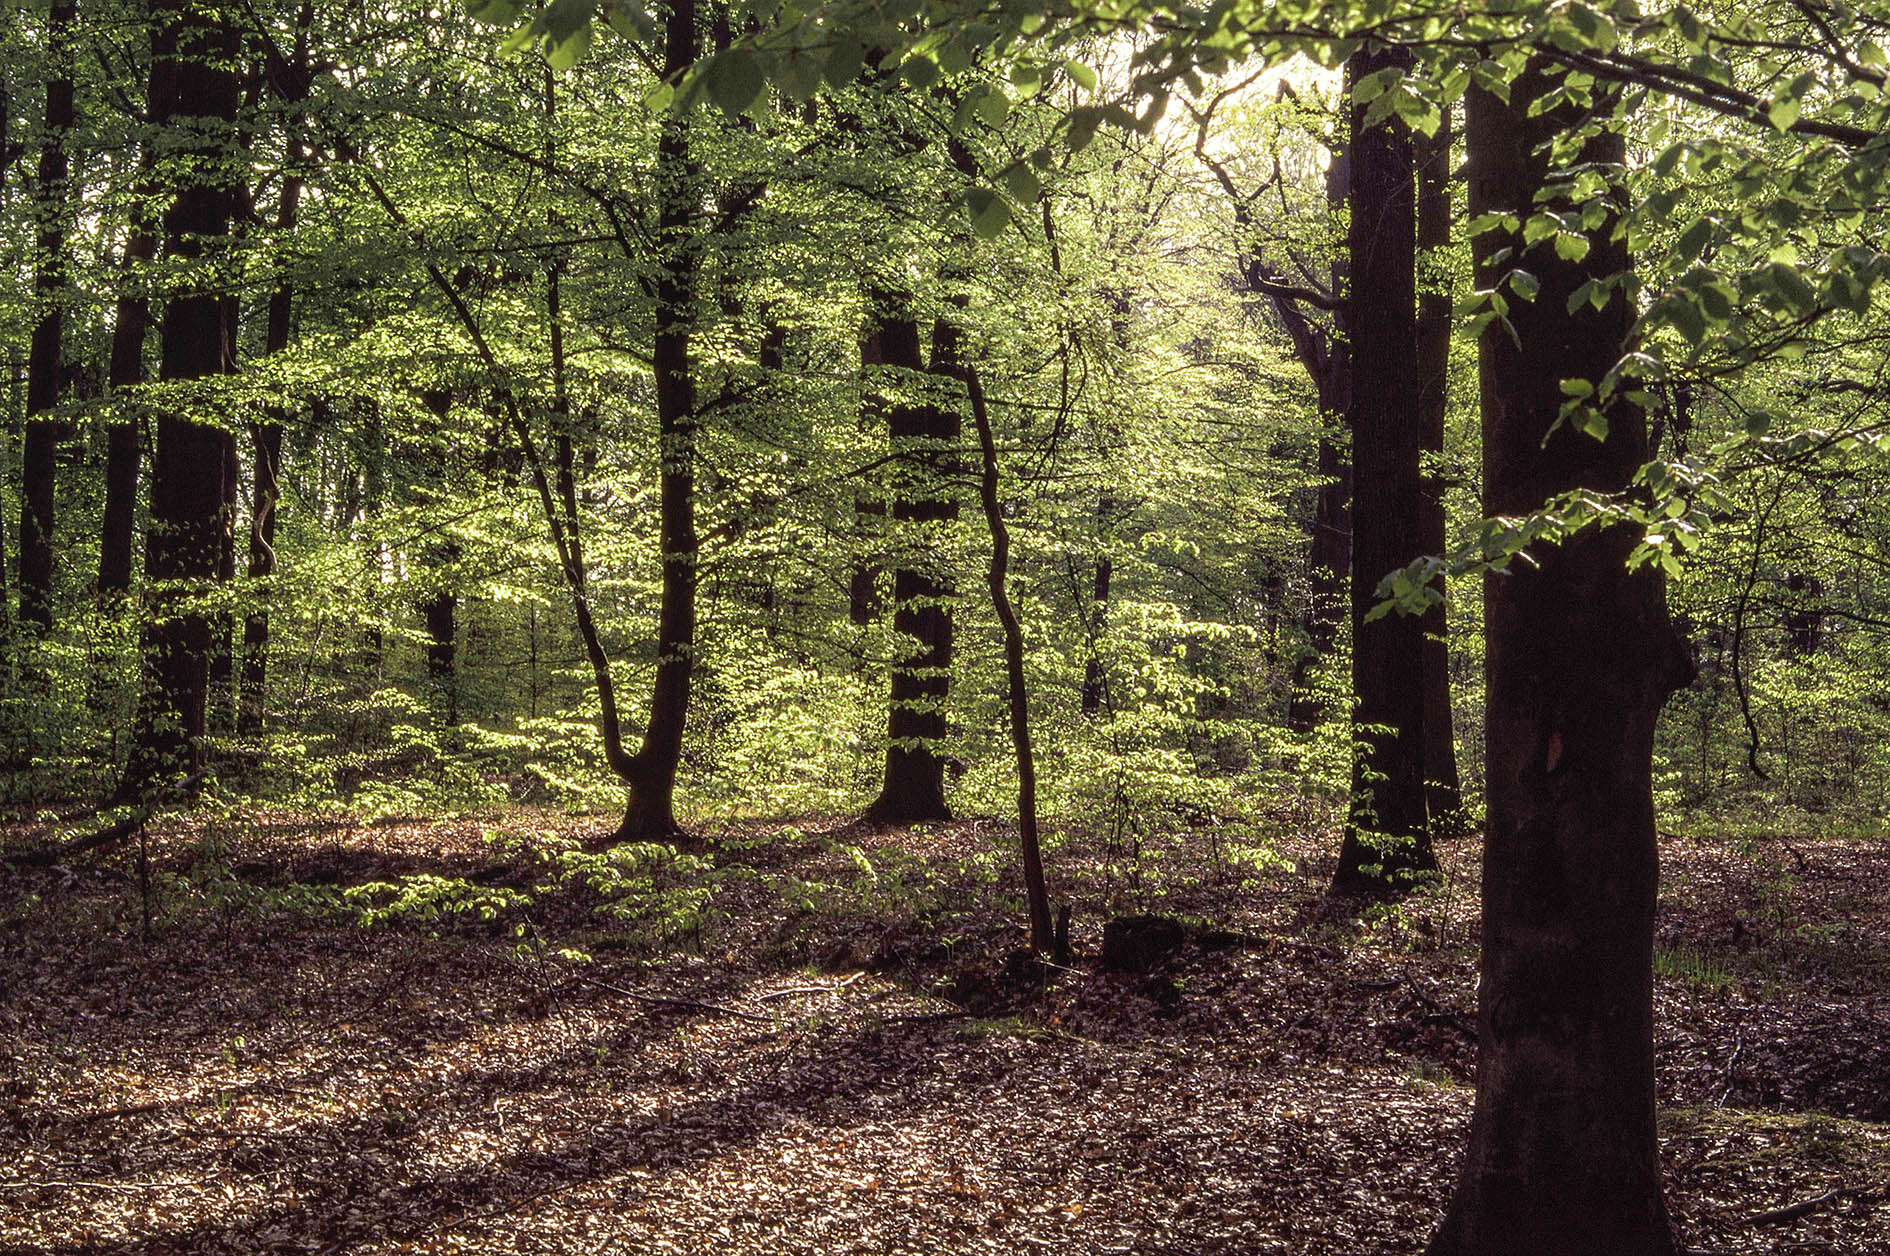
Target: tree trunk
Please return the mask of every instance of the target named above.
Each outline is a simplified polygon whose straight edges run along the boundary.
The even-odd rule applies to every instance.
[[[1313,379],[1325,432],[1318,446],[1317,468],[1320,479],[1307,558],[1309,595],[1303,624],[1311,650],[1294,665],[1287,724],[1294,732],[1311,732],[1324,717],[1321,701],[1309,687],[1312,669],[1332,657],[1339,644],[1339,631],[1352,563],[1352,528],[1353,468],[1345,430],[1353,395],[1351,352],[1345,330],[1345,307],[1341,302],[1330,335],[1320,336],[1290,302],[1276,300],[1275,304],[1285,319],[1298,357]],[[1343,150],[1332,153],[1327,175],[1327,201],[1336,210],[1350,195],[1350,156]],[[1344,288],[1347,265],[1342,256],[1333,266],[1332,287],[1336,294]]]
[[[1417,368],[1422,452],[1432,458],[1442,455],[1447,411],[1452,305],[1447,257],[1451,217],[1450,166],[1453,143],[1450,106],[1446,106],[1438,133],[1421,144],[1417,208],[1417,243],[1423,263],[1417,327]],[[1462,830],[1462,797],[1455,752],[1450,684],[1447,603],[1440,600],[1423,614],[1424,772],[1427,807],[1433,836]],[[1425,470],[1422,479],[1420,552],[1441,555],[1447,547],[1446,484],[1434,467]],[[1441,575],[1435,584],[1441,595],[1446,589]]]
[[[879,565],[876,550],[884,532],[886,508],[883,499],[865,491],[856,492],[854,504],[855,536],[861,551],[849,572],[848,593],[849,622],[862,627],[871,624],[881,612],[878,593]],[[863,428],[875,428],[885,420],[888,404],[885,398],[872,390],[876,368],[886,365],[882,344],[882,319],[889,316],[875,307],[860,342],[862,377],[866,390],[862,397],[860,420]],[[910,334],[915,341],[917,334],[915,325]],[[876,307],[884,303],[876,296],[874,303]]]
[[[67,142],[75,120],[71,49],[77,21],[76,0],[55,0],[48,14],[47,53],[50,70],[46,85],[45,130],[34,192],[34,209],[39,221],[34,297],[38,315],[31,337],[28,361],[22,504],[19,532],[19,622],[31,633],[42,635],[51,631],[57,449],[71,437],[71,424],[52,415],[65,391],[64,329],[67,295],[66,236],[69,208]]]
[[[904,650],[894,658],[891,669],[887,751],[881,792],[863,815],[871,822],[898,825],[949,820],[952,815],[944,796],[944,760],[939,752],[946,730],[944,707],[950,692],[953,643],[952,582],[945,568],[941,533],[959,514],[947,480],[957,468],[956,450],[963,422],[955,406],[901,403],[888,408],[894,464],[892,517],[905,535],[893,581],[895,651]],[[916,323],[892,318],[881,322],[881,345],[885,364],[916,372],[924,370]],[[943,321],[935,331],[935,357],[953,333]]]
[[[1417,341],[1415,162],[1411,133],[1395,118],[1365,126],[1365,105],[1351,107],[1349,247],[1351,293],[1347,320],[1352,371],[1353,507],[1351,609],[1353,634],[1354,762],[1351,811],[1334,882],[1334,890],[1383,892],[1409,889],[1412,875],[1437,867],[1430,845],[1424,785],[1423,623],[1420,618],[1395,614],[1371,618],[1380,579],[1422,556]],[[1355,54],[1347,70],[1352,81],[1409,60],[1404,52],[1375,49]]]
[[[1030,950],[1041,955],[1052,950],[1056,944],[1042,860],[1037,805],[1035,764],[1030,725],[1022,628],[1007,588],[1010,541],[1000,502],[997,452],[985,397],[975,368],[955,361],[955,333],[941,334],[933,365],[936,371],[953,371],[966,385],[981,453],[980,499],[993,546],[988,571],[988,589],[1003,632],[1009,717],[1018,779],[1020,852],[1026,895]]]
[[[699,205],[685,118],[672,112],[663,119],[657,159],[657,185],[663,189],[657,237],[662,269],[658,280],[654,355],[661,462],[659,525],[662,569],[656,671],[649,719],[640,749],[630,760],[628,805],[615,841],[671,840],[682,833],[674,813],[674,796],[690,696],[696,623],[695,604],[699,542],[694,515],[694,469],[697,420],[690,352],[701,258],[695,219]],[[699,46],[695,0],[673,0],[666,22],[664,75],[674,82],[696,62]]]
[[[1483,880],[1478,1082],[1470,1145],[1432,1256],[1669,1256],[1675,1249],[1658,1181],[1652,1038],[1652,952],[1658,865],[1651,791],[1651,747],[1657,713],[1689,671],[1684,648],[1669,622],[1658,568],[1626,569],[1636,533],[1619,526],[1583,532],[1558,546],[1541,546],[1486,580],[1488,831]],[[1625,401],[1610,407],[1606,440],[1598,442],[1567,423],[1553,433],[1565,377],[1598,382],[1622,351],[1635,314],[1620,288],[1602,311],[1567,301],[1586,279],[1625,272],[1630,260],[1610,221],[1589,234],[1590,251],[1580,263],[1561,260],[1549,239],[1526,248],[1520,232],[1488,232],[1477,238],[1478,288],[1494,288],[1512,267],[1526,268],[1541,284],[1533,301],[1511,300],[1509,324],[1490,324],[1481,339],[1485,514],[1525,514],[1570,488],[1622,491],[1647,453],[1645,417]],[[1529,107],[1557,82],[1531,66],[1512,85],[1507,103],[1473,87],[1467,101],[1471,214],[1531,216],[1550,172],[1545,144],[1589,119],[1567,104],[1530,117]],[[1620,134],[1603,132],[1579,156],[1588,168],[1618,172],[1625,153]]]
[[[269,604],[276,567],[275,541],[280,487],[283,423],[289,416],[287,407],[277,402],[266,408],[264,420],[250,425],[253,453],[251,513],[247,575],[252,588],[253,605],[245,619],[238,717],[239,732],[259,732],[263,723],[269,637]],[[304,184],[298,169],[306,154],[292,117],[285,117],[285,162],[275,224],[277,234],[285,236],[295,228]],[[287,273],[280,276],[268,306],[264,350],[266,359],[287,350],[292,330],[295,289]],[[307,81],[308,29],[313,20],[313,3],[304,3],[299,13],[296,41],[285,81],[285,93],[298,100],[305,94],[299,86]]]
[[[114,408],[107,430],[107,463],[97,587],[100,598],[108,603],[124,596],[130,589],[141,451],[138,421],[127,410],[130,392],[145,381],[144,355],[150,320],[149,301],[143,289],[149,265],[157,255],[158,239],[144,211],[153,182],[155,146],[147,141],[140,152],[140,190],[135,199],[121,272],[121,287],[115,303],[108,381]],[[154,87],[159,68],[153,66]]]
[[[148,580],[154,590],[154,621],[142,636],[148,681],[140,709],[125,791],[140,794],[175,770],[194,781],[199,773],[209,667],[213,648],[211,617],[192,602],[216,581],[222,546],[230,433],[169,409],[157,416],[146,562]],[[187,264],[197,262],[227,234],[236,202],[226,152],[239,98],[232,66],[238,46],[235,27],[222,12],[177,4],[160,8],[152,70],[152,124],[195,138],[178,157],[194,162],[165,218],[166,253]],[[168,301],[161,323],[160,376],[167,381],[194,381],[234,370],[233,305],[211,280],[197,275]]]

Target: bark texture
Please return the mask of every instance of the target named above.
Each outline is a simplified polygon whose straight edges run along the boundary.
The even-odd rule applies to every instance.
[[[1448,261],[1442,256],[1450,241],[1451,203],[1450,168],[1453,140],[1452,107],[1446,106],[1439,132],[1420,144],[1417,203],[1417,243],[1420,253],[1417,335],[1417,363],[1422,454],[1432,460],[1443,453],[1447,410],[1452,301],[1448,285]],[[1462,830],[1462,795],[1455,752],[1449,665],[1447,602],[1440,601],[1423,614],[1424,772],[1427,807],[1433,838]],[[1422,469],[1420,553],[1441,554],[1447,548],[1446,482],[1433,465]],[[1435,584],[1440,593],[1448,592],[1441,575]]]
[[[1408,129],[1394,118],[1367,126],[1362,105],[1351,108],[1348,329],[1353,391],[1349,416],[1353,442],[1352,616],[1355,753],[1351,812],[1333,885],[1336,890],[1385,892],[1408,888],[1413,874],[1437,867],[1430,845],[1425,790],[1424,632],[1421,618],[1393,614],[1371,619],[1378,581],[1423,555],[1422,502],[1419,483],[1421,432],[1417,380],[1416,210],[1414,145]],[[1408,61],[1408,53],[1369,49],[1354,56],[1348,74],[1355,80]]]
[[[194,781],[200,771],[209,671],[214,646],[212,619],[194,600],[216,582],[224,547],[231,435],[226,428],[201,421],[198,413],[167,410],[157,416],[146,564],[155,604],[153,621],[142,637],[148,680],[140,708],[126,792],[143,792],[163,776],[177,772]],[[236,201],[228,145],[239,99],[233,67],[238,45],[235,25],[219,10],[180,5],[161,9],[154,49],[152,108],[154,125],[198,136],[181,156],[190,170],[165,217],[165,252],[187,265],[201,262],[227,236]],[[160,375],[166,382],[204,379],[234,370],[234,306],[211,275],[199,270],[168,300],[161,323]]]
[[[944,795],[944,760],[940,752],[946,729],[944,707],[950,692],[953,644],[952,585],[936,540],[943,527],[958,518],[958,506],[947,479],[955,471],[962,420],[956,406],[901,401],[887,410],[893,455],[892,518],[906,536],[920,538],[919,546],[902,545],[893,579],[894,658],[891,671],[887,748],[881,792],[864,814],[872,822],[900,825],[951,819],[951,812]],[[925,368],[916,322],[896,319],[881,322],[880,342],[884,363],[916,374]],[[935,331],[935,338],[952,334],[947,329]]]
[[[689,349],[695,324],[700,252],[696,220],[699,204],[685,118],[671,113],[664,119],[656,166],[662,197],[657,231],[663,263],[657,286],[654,356],[661,463],[659,516],[661,572],[657,663],[649,718],[639,750],[628,761],[629,799],[616,841],[661,841],[681,836],[673,805],[692,681],[699,540],[695,520],[694,479],[697,412]],[[664,73],[673,82],[694,64],[700,47],[695,0],[673,0],[666,21]]]
[[[45,634],[53,625],[52,589],[54,565],[55,486],[59,447],[71,437],[71,425],[55,415],[66,385],[64,334],[67,295],[66,234],[70,215],[68,138],[75,121],[72,45],[77,19],[75,0],[56,0],[48,14],[47,47],[50,70],[46,86],[44,132],[35,181],[33,208],[38,221],[34,299],[37,315],[29,345],[20,527],[18,532],[19,622],[32,633]]]
[[[1652,1032],[1652,960],[1657,861],[1651,786],[1651,746],[1658,709],[1689,673],[1684,647],[1670,625],[1658,571],[1628,572],[1625,561],[1637,538],[1626,528],[1584,532],[1486,579],[1488,831],[1484,868],[1477,1097],[1468,1151],[1432,1256],[1669,1256],[1675,1250],[1657,1174]],[[1630,261],[1608,222],[1592,233],[1584,261],[1562,261],[1548,241],[1526,249],[1519,233],[1491,232],[1478,238],[1479,287],[1492,287],[1514,266],[1526,267],[1542,284],[1535,300],[1510,302],[1511,333],[1493,324],[1481,338],[1486,513],[1529,513],[1564,489],[1623,489],[1647,453],[1645,418],[1636,407],[1615,405],[1604,442],[1565,425],[1549,436],[1563,400],[1557,381],[1572,377],[1599,380],[1622,351],[1634,314],[1620,292],[1605,309],[1568,312],[1568,298],[1587,278],[1624,271]],[[1551,175],[1543,144],[1586,119],[1565,105],[1531,118],[1528,106],[1553,85],[1535,68],[1514,82],[1508,103],[1473,88],[1467,102],[1471,214],[1513,213],[1526,221]],[[1581,160],[1618,170],[1625,149],[1619,136],[1604,133],[1589,143]]]

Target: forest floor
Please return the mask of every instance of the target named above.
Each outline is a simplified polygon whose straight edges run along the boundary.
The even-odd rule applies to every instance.
[[[564,840],[597,824],[537,815],[378,825],[243,812],[175,821],[109,857],[40,870],[0,863],[0,1253],[320,1252],[995,1253],[1417,1253],[1445,1207],[1472,1103],[1476,841],[1447,845],[1448,880],[1389,911],[1327,900],[1331,840],[1278,833],[1283,865],[1257,867],[1231,838],[1204,827],[1126,882],[1124,853],[1070,838],[1052,853],[1053,893],[1074,905],[1074,957],[1063,967],[1015,958],[1022,939],[1006,828],[974,821],[916,834],[809,820],[713,828],[700,852],[623,881]],[[1656,981],[1662,1146],[1669,1202],[1685,1246],[1710,1253],[1890,1253],[1890,840],[1667,840]],[[1103,920],[1141,908],[1192,922],[1188,943],[1149,973],[1108,972],[1097,963]],[[37,837],[18,828],[0,837],[16,851]]]

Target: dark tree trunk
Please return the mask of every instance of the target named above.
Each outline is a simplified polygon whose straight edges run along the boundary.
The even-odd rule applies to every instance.
[[[1353,387],[1351,354],[1344,327],[1345,307],[1340,304],[1331,334],[1319,335],[1301,312],[1284,300],[1274,302],[1285,319],[1298,357],[1313,379],[1325,430],[1316,453],[1319,482],[1307,560],[1309,595],[1303,624],[1311,650],[1295,664],[1288,710],[1288,727],[1303,734],[1316,728],[1324,717],[1323,705],[1310,687],[1312,669],[1331,658],[1337,649],[1352,563],[1352,529],[1353,467],[1344,424],[1352,406]],[[1333,152],[1328,170],[1326,194],[1329,205],[1336,209],[1349,198],[1350,156],[1344,150]],[[1346,263],[1342,258],[1334,264],[1332,286],[1336,293],[1345,285]]]
[[[34,192],[34,209],[39,221],[34,297],[38,315],[31,337],[28,361],[22,504],[19,532],[19,622],[30,632],[44,635],[53,625],[52,588],[54,564],[55,490],[58,448],[71,437],[70,423],[51,416],[65,391],[64,328],[67,297],[66,230],[69,214],[67,141],[75,120],[71,49],[77,21],[75,0],[56,0],[48,15],[47,53],[51,71],[46,84],[45,129]]]
[[[149,263],[156,257],[158,238],[146,220],[145,206],[155,160],[153,145],[145,143],[140,155],[140,195],[136,197],[121,272],[121,290],[115,303],[108,381],[115,409],[107,430],[107,459],[97,587],[100,598],[112,602],[130,590],[135,528],[135,513],[141,455],[138,421],[124,411],[130,392],[145,381],[145,347],[150,323],[149,302],[143,290]],[[161,67],[152,67],[154,99]]]
[[[1588,530],[1486,579],[1488,827],[1483,886],[1478,1082],[1469,1148],[1433,1256],[1669,1256],[1675,1249],[1660,1189],[1655,1126],[1651,973],[1658,864],[1651,793],[1651,747],[1657,713],[1690,668],[1670,622],[1658,568],[1626,569],[1633,529]],[[1524,267],[1541,282],[1533,301],[1510,301],[1510,331],[1493,323],[1481,340],[1485,514],[1528,514],[1556,494],[1579,487],[1609,493],[1624,490],[1648,451],[1644,415],[1626,402],[1609,409],[1607,438],[1597,442],[1567,423],[1550,435],[1563,401],[1560,379],[1600,380],[1622,351],[1635,314],[1620,288],[1605,309],[1569,312],[1568,299],[1586,279],[1624,272],[1629,258],[1610,221],[1592,232],[1584,261],[1562,261],[1548,240],[1526,248],[1519,232],[1494,231],[1477,237],[1478,287],[1493,288],[1512,267]],[[1550,171],[1544,144],[1588,120],[1566,104],[1531,118],[1528,107],[1556,82],[1532,67],[1512,84],[1508,103],[1473,88],[1467,100],[1471,214],[1531,215]],[[1619,134],[1601,133],[1579,158],[1591,169],[1618,171],[1625,149]]]
[[[458,598],[450,592],[442,592],[426,601],[422,607],[427,633],[427,667],[430,690],[444,726],[453,727],[459,723],[456,648]]]
[[[238,731],[257,732],[263,724],[269,636],[269,606],[276,567],[275,541],[281,476],[282,426],[288,416],[287,407],[277,402],[266,409],[263,421],[249,425],[253,452],[251,511],[247,571],[254,601],[244,623],[242,671],[238,709]],[[303,184],[298,170],[305,153],[292,116],[285,121],[287,162],[279,195],[275,228],[284,237],[296,227]],[[287,350],[292,332],[295,291],[291,277],[282,274],[268,304],[264,352],[266,358]],[[305,2],[299,14],[296,42],[285,80],[285,93],[295,100],[302,97],[301,85],[307,81],[308,29],[313,19],[313,5]]]
[[[1394,119],[1366,127],[1364,105],[1351,108],[1349,256],[1351,292],[1347,321],[1352,367],[1353,508],[1351,609],[1353,634],[1354,762],[1351,811],[1333,887],[1341,891],[1388,891],[1408,888],[1412,874],[1437,867],[1430,845],[1424,785],[1423,625],[1420,618],[1393,614],[1371,619],[1380,579],[1422,556],[1417,341],[1415,158],[1409,129]],[[1408,60],[1402,52],[1370,50],[1356,54],[1347,70],[1353,81]]]
[[[682,834],[673,806],[690,695],[696,622],[695,605],[699,540],[695,524],[694,471],[697,419],[690,353],[700,267],[700,243],[695,220],[699,203],[685,118],[672,112],[663,119],[657,159],[657,183],[663,190],[657,237],[662,269],[657,284],[654,356],[661,463],[659,525],[662,568],[656,670],[649,719],[639,751],[629,760],[629,797],[625,817],[615,836],[620,841],[669,840]],[[700,49],[695,0],[673,0],[666,22],[664,74],[672,82],[693,66]]]
[[[945,329],[939,336],[932,369],[952,372],[966,384],[981,454],[980,499],[993,546],[988,571],[988,589],[1003,632],[1009,718],[1018,779],[1020,854],[1025,885],[1030,949],[1040,955],[1057,947],[1041,853],[1034,755],[1030,724],[1022,627],[1007,589],[1010,543],[999,496],[999,465],[987,404],[976,369],[956,361],[955,333]]]
[[[863,490],[855,495],[855,537],[861,551],[849,574],[848,591],[849,622],[863,627],[872,623],[881,612],[877,587],[880,571],[877,544],[884,531],[886,508],[883,499]],[[869,324],[860,342],[862,378],[867,390],[862,395],[860,420],[863,427],[875,430],[885,419],[888,401],[872,389],[876,368],[886,365],[882,347],[882,318],[890,317],[877,308],[869,316]],[[914,324],[909,334],[916,342],[917,332]],[[875,307],[883,304],[876,296]]]
[[[1438,133],[1421,145],[1417,208],[1417,244],[1425,263],[1418,308],[1417,345],[1421,444],[1424,454],[1433,458],[1442,454],[1447,411],[1452,299],[1448,286],[1448,262],[1444,255],[1450,241],[1451,202],[1450,167],[1453,138],[1450,106],[1446,106]],[[1427,806],[1433,836],[1462,830],[1462,797],[1455,752],[1449,671],[1447,603],[1440,601],[1423,614],[1424,771]],[[1422,476],[1420,552],[1441,555],[1447,546],[1446,483],[1434,466]],[[1446,591],[1441,575],[1436,585],[1440,594]]]
[[[125,788],[140,793],[174,770],[194,780],[199,771],[213,633],[211,619],[193,600],[216,582],[225,527],[230,433],[186,414],[168,409],[157,416],[146,565],[156,614],[142,641],[148,678]],[[236,202],[227,149],[239,97],[232,66],[237,50],[236,27],[220,11],[177,5],[161,9],[151,72],[153,126],[198,136],[179,157],[194,162],[165,218],[166,252],[186,265],[197,261],[227,235]],[[166,382],[202,379],[234,370],[233,304],[207,278],[193,277],[188,287],[169,298],[161,323],[160,375]]]
[[[1106,677],[1100,653],[1100,641],[1106,626],[1112,576],[1112,561],[1108,553],[1098,556],[1094,568],[1087,631],[1089,647],[1081,690],[1081,711],[1086,716],[1099,714],[1104,708],[1107,689]],[[1113,511],[1114,501],[1106,494],[1099,499],[1098,517],[1106,533]]]
[[[892,516],[909,542],[901,547],[893,581],[895,652],[891,670],[887,749],[882,790],[863,815],[871,822],[900,825],[951,819],[944,793],[944,760],[939,751],[946,733],[945,706],[950,691],[953,641],[952,586],[940,541],[946,525],[956,520],[959,506],[948,485],[955,470],[962,419],[956,406],[902,403],[888,408],[894,472]],[[886,365],[917,372],[924,370],[916,323],[894,319],[881,322],[881,348]],[[934,340],[954,334],[941,321]]]

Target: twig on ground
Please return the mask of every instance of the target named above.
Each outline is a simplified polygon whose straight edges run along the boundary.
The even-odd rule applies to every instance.
[[[722,1005],[668,996],[646,995],[589,977],[574,973],[569,975],[572,980],[636,1001],[654,1005],[681,1007],[705,1011],[753,1022],[771,1024],[779,1023],[779,1018],[747,1012]]]
[[[1747,1226],[1759,1226],[1779,1224],[1800,1218],[1828,1203],[1835,1201],[1848,1193],[1848,1188],[1838,1187],[1811,1198],[1804,1199],[1788,1205],[1751,1216],[1744,1220]]]

